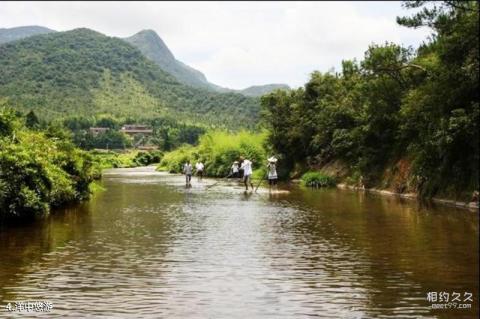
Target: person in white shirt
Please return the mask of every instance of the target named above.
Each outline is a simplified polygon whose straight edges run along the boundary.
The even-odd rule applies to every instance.
[[[267,173],[269,185],[269,189],[271,192],[272,186],[276,188],[278,176],[277,175],[276,167],[277,159],[274,157],[270,157],[269,159],[268,157]]]
[[[188,159],[184,165],[183,170],[184,175],[185,173],[186,179],[186,187],[191,186],[191,178],[193,169],[191,164],[189,160]]]
[[[199,180],[202,180],[203,177],[204,165],[200,160],[199,162],[197,162],[195,166],[196,170],[196,174],[197,174]]]
[[[234,161],[231,167],[231,175],[232,177],[237,178],[239,177],[239,165],[238,161]]]
[[[242,162],[241,167],[242,170],[243,168],[243,179],[247,192],[248,190],[248,184],[250,184],[252,191],[254,187],[252,181],[251,183],[252,167],[252,162],[247,159],[244,159],[242,156],[241,158]]]

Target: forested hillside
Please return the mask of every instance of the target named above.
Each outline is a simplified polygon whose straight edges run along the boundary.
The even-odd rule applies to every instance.
[[[45,27],[37,26],[20,26],[22,27],[6,28],[0,28],[0,44],[13,41],[18,40],[35,35],[42,34],[50,33],[55,31]]]
[[[224,93],[240,93],[247,96],[258,97],[279,88],[285,89],[289,89],[288,85],[284,84],[270,84],[253,86],[240,90],[229,89],[212,83],[208,81],[202,72],[176,59],[171,51],[154,30],[143,30],[130,37],[122,39],[137,48],[149,59],[154,62],[162,69],[174,77],[179,82],[197,88],[205,89],[210,91]],[[14,41],[40,34],[52,33],[57,31],[39,26],[24,26],[22,27],[8,28],[0,29],[0,44]]]
[[[0,64],[2,68],[0,75],[0,96],[8,97],[10,104],[23,111],[35,110],[38,115],[47,119],[108,114],[117,117],[150,117],[167,115],[187,123],[201,123],[218,127],[236,128],[241,127],[253,127],[257,122],[259,106],[257,99],[233,93],[221,94],[184,85],[147,58],[136,48],[121,39],[109,37],[88,29],[75,30],[34,36],[0,46]]]
[[[479,29],[478,2],[452,2],[434,3],[433,7],[423,7],[424,1],[404,3],[407,8],[423,8],[421,12],[411,17],[398,18],[398,24],[409,27],[427,26],[433,28],[434,36],[416,51],[391,43],[369,46],[362,61],[343,61],[342,73],[328,73],[314,72],[305,87],[289,92],[276,92],[262,98],[265,122],[270,128],[270,142],[282,157],[286,171],[294,172],[303,166],[312,169],[319,169],[332,162],[342,162],[349,170],[346,181],[358,186],[388,188],[398,192],[417,192],[425,196],[459,196],[463,199],[470,200],[474,191],[479,189]]]

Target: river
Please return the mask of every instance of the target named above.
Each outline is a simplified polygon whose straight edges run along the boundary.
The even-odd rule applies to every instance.
[[[289,185],[290,192],[270,195],[264,187],[257,193],[245,193],[238,183],[227,180],[207,189],[214,181],[192,179],[192,188],[184,188],[184,177],[154,171],[153,167],[107,170],[102,181],[106,190],[97,194],[88,202],[56,210],[47,218],[25,226],[0,229],[0,316],[21,317],[26,315],[4,310],[7,302],[48,301],[54,306],[50,313],[28,312],[29,317],[70,317],[223,318],[301,318],[314,316],[332,318],[478,318],[479,241],[478,213],[442,206],[424,207],[413,201],[336,189],[314,190]],[[436,302],[427,300],[428,292],[445,293],[460,293],[460,303],[470,305],[469,309],[431,309]],[[467,301],[471,292],[473,302]]]

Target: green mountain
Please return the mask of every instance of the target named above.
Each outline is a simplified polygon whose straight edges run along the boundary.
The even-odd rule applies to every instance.
[[[245,95],[250,96],[261,96],[263,95],[279,89],[284,90],[290,90],[289,86],[285,84],[266,84],[268,85],[264,85],[252,86],[247,88],[240,91],[238,92]]]
[[[179,82],[196,87],[212,89],[211,85],[207,80],[204,74],[197,70],[175,59],[175,57],[160,37],[153,30],[143,30],[133,36],[123,39],[138,48],[145,56],[155,62],[161,68],[175,77]]]
[[[279,89],[291,89],[285,84],[271,84],[254,86],[241,90],[235,90],[219,86],[208,81],[203,73],[195,69],[176,59],[173,54],[161,38],[152,30],[143,30],[132,36],[123,39],[139,49],[146,57],[154,62],[163,70],[170,74],[179,82],[193,87],[205,89],[216,92],[227,93],[239,93],[248,96],[257,97],[269,93],[274,90]],[[56,31],[44,27],[36,26],[26,26],[6,29],[0,29],[0,44],[9,42],[29,37],[35,35],[56,32]]]
[[[123,39],[136,47],[147,57],[157,64],[161,68],[175,77],[180,82],[195,87],[202,88],[225,93],[225,92],[240,93],[249,96],[260,96],[277,89],[289,89],[288,85],[284,84],[270,84],[258,86],[253,86],[243,90],[235,90],[219,86],[208,81],[203,73],[191,67],[176,59],[163,40],[159,37],[155,31],[151,30],[143,30],[133,36]]]
[[[43,34],[4,44],[0,48],[0,97],[7,97],[11,104],[24,111],[33,110],[43,117],[48,118],[68,117],[82,115],[87,116],[107,114],[119,117],[140,117],[171,116],[184,122],[209,124],[219,127],[252,127],[257,122],[259,109],[259,100],[236,93],[219,93],[182,84],[141,53],[138,49],[121,39],[110,37],[88,29],[76,29],[71,31]]]
[[[20,26],[22,27],[6,28],[0,28],[0,44],[9,42],[25,38],[34,35],[50,33],[55,31],[45,27],[37,26]]]

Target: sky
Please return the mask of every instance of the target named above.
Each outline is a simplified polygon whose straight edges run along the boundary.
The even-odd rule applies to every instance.
[[[396,16],[412,15],[412,11],[402,8],[401,2],[335,2],[137,2],[18,2],[0,1],[0,29],[28,25],[38,25],[61,31],[82,27],[90,28],[110,36],[123,37],[130,36],[144,29],[154,30],[165,42],[177,59],[203,72],[209,81],[222,86],[236,89],[271,83],[284,83],[294,87],[302,86],[308,80],[311,73],[316,70],[324,72],[334,69],[339,71],[342,59],[361,59],[369,45],[373,43],[381,44],[387,41],[408,46],[416,47],[427,38],[431,31],[427,29],[409,29],[396,24]]]

